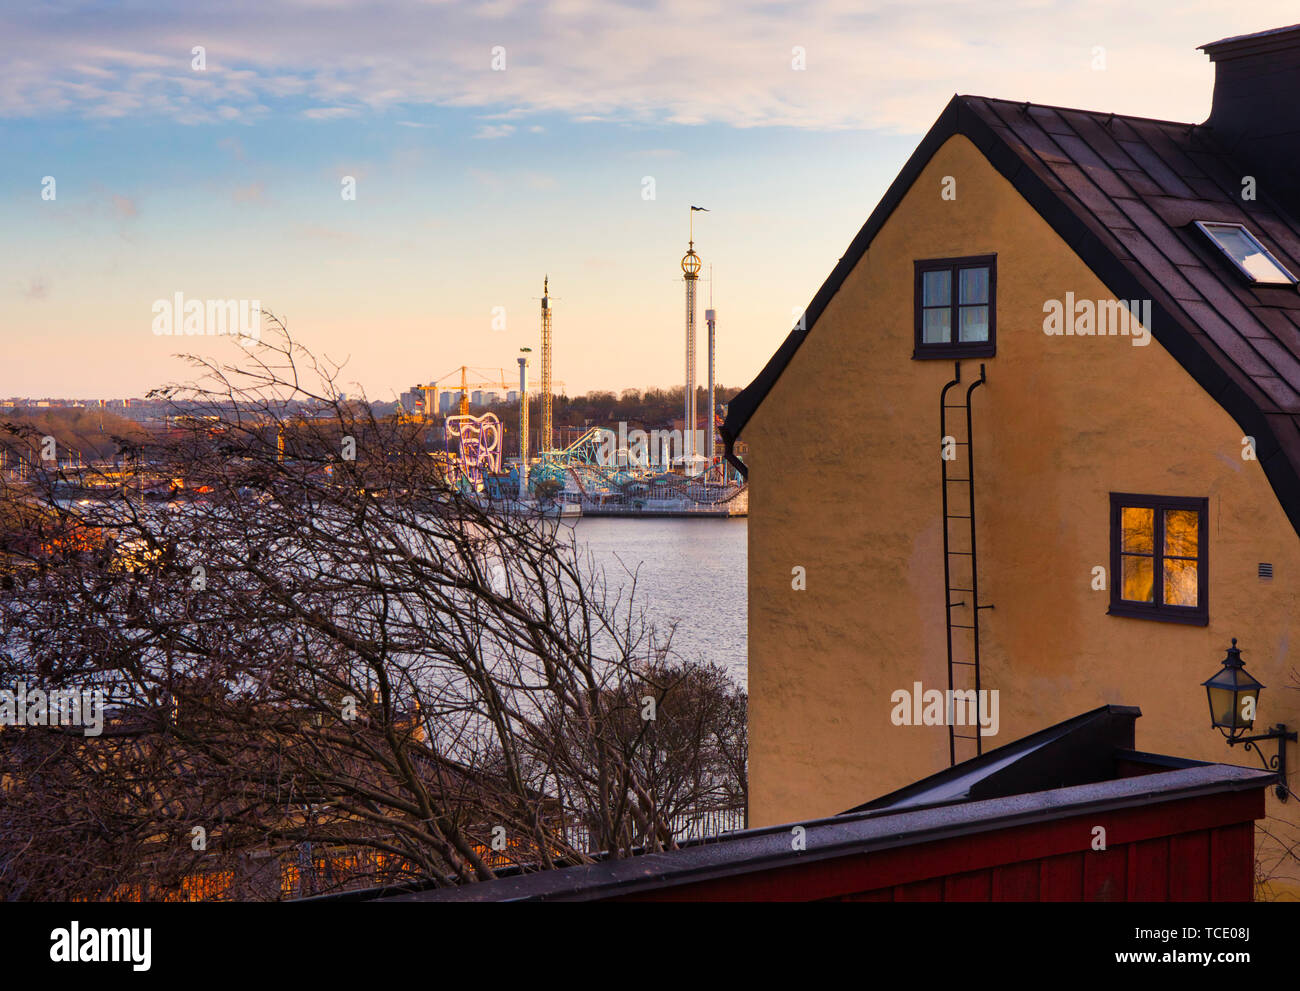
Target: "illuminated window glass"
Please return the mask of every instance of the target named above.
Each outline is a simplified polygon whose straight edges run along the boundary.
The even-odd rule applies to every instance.
[[[1111,614],[1203,625],[1208,622],[1206,518],[1209,500],[1111,493]]]

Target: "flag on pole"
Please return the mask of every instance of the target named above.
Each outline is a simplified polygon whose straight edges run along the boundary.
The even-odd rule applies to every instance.
[[[690,207],[691,211],[695,211],[710,212],[707,208],[704,208],[693,205]]]

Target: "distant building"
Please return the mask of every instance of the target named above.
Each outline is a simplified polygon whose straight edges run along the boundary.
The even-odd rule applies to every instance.
[[[506,399],[507,403],[514,404],[518,403],[519,399],[519,394],[518,390],[511,390],[507,392]]]

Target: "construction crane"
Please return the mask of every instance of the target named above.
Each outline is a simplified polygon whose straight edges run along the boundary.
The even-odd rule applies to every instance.
[[[459,376],[460,399],[458,413],[463,416],[469,414],[469,394],[471,389],[483,389],[488,388],[500,390],[503,396],[511,389],[503,369],[493,369],[461,366],[430,382],[413,386],[411,391],[420,391],[423,396],[423,413],[425,422],[431,422],[436,413],[438,391],[455,387],[455,378]],[[558,387],[563,394],[566,385],[562,382],[553,382],[552,388]],[[471,373],[482,378],[470,379]]]

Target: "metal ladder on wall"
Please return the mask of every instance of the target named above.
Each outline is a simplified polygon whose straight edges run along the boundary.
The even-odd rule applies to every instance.
[[[949,392],[961,383],[961,362],[955,362],[955,378],[945,386],[940,396],[942,498],[943,504],[945,603],[949,692],[974,689],[977,715],[981,686],[979,620],[980,611],[994,607],[979,602],[975,511],[973,442],[971,394],[986,381],[985,366],[981,363],[979,377],[966,388],[964,404],[947,403]],[[948,725],[950,765],[982,754],[982,741],[977,717],[973,726],[956,726],[949,711]],[[965,410],[964,436],[956,436],[950,429],[949,411]],[[967,521],[966,536],[954,535],[953,526],[956,521]]]

